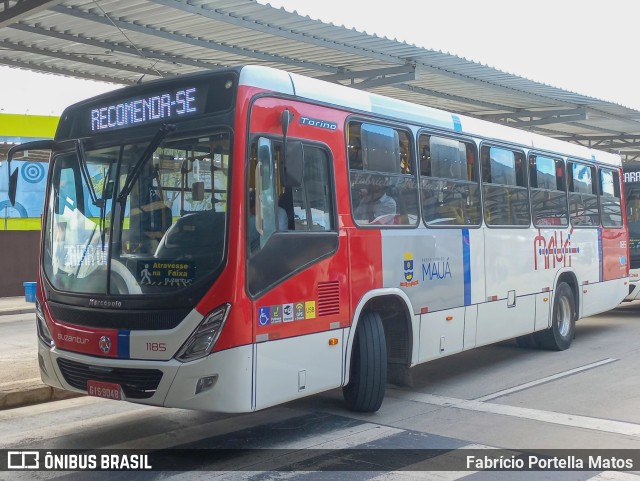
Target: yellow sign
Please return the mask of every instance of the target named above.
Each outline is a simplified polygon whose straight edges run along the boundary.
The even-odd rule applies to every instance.
[[[316,318],[316,302],[314,301],[306,301],[305,304],[305,319],[312,319]]]
[[[53,138],[60,117],[54,116],[24,115],[18,114],[0,114],[0,137],[7,137],[42,138]]]

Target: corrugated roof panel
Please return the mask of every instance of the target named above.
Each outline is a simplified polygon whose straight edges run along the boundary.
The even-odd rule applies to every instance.
[[[587,143],[589,136],[620,138],[640,137],[640,111],[536,82],[452,55],[326,23],[249,0],[103,0],[67,0],[0,28],[4,50],[0,51],[0,64],[122,83],[134,83],[144,75],[145,79],[189,73],[204,69],[252,63],[267,65],[312,77],[321,77],[339,72],[356,72],[355,83],[367,77],[362,71],[415,64],[418,78],[372,88],[376,93],[477,117],[523,112],[522,120],[504,119],[509,125],[524,126],[533,131],[558,136],[579,136],[578,141]],[[552,123],[527,126],[524,120],[535,117],[535,111],[563,110],[586,108],[587,119],[561,124],[557,118]],[[640,149],[626,148],[629,157],[640,156]],[[0,23],[6,5],[0,3]]]

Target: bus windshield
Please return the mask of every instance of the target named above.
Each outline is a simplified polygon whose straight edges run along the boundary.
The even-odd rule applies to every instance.
[[[76,141],[75,149],[53,154],[51,182],[45,215],[43,265],[45,274],[55,289],[70,292],[111,295],[159,294],[186,288],[211,275],[222,263],[227,228],[228,176],[230,135],[226,132],[187,138],[166,138],[99,148],[90,148]]]

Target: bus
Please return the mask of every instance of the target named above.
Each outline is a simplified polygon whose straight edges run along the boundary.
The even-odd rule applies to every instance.
[[[629,267],[630,271],[628,296],[627,294],[625,301],[632,301],[640,299],[640,195],[640,163],[634,162],[625,162],[622,166],[623,173],[624,195],[626,203],[626,212],[628,224],[629,236]]]
[[[46,385],[100,397],[163,406],[222,412],[251,412],[340,387],[348,409],[373,413],[381,407],[387,383],[408,384],[412,366],[514,337],[520,345],[555,350],[568,349],[574,339],[576,319],[615,308],[628,292],[628,250],[619,156],[475,119],[262,66],[242,66],[130,86],[75,104],[64,111],[53,139],[17,146],[10,152],[38,148],[51,150],[44,210],[36,309],[40,373]]]

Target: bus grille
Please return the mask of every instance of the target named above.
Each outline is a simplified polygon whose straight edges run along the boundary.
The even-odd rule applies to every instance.
[[[152,369],[116,368],[106,368],[102,366],[94,366],[59,358],[57,362],[66,382],[74,388],[87,391],[87,381],[92,380],[119,384],[127,398],[134,399],[144,399],[152,397],[156,391],[163,375],[161,371]]]
[[[88,308],[66,305],[53,302],[49,302],[52,313],[56,320],[61,322],[89,327],[94,327],[116,329],[145,330],[167,330],[175,328],[190,312],[192,308],[142,311],[128,310],[115,310]]]

